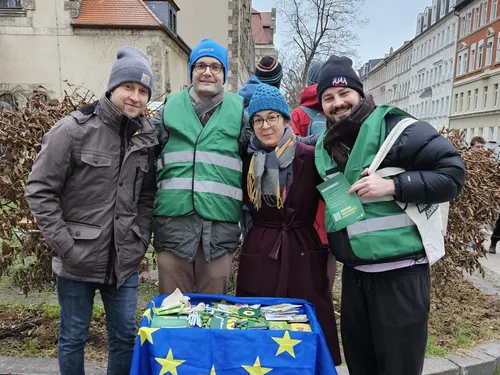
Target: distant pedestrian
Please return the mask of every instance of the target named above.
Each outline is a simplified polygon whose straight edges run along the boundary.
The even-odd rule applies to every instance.
[[[484,150],[486,142],[484,138],[480,136],[476,136],[472,138],[471,143],[471,148],[475,150]]]

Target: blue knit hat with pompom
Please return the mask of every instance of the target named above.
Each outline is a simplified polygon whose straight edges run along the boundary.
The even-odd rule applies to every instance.
[[[291,118],[289,107],[287,102],[285,98],[280,91],[276,87],[266,84],[259,84],[256,89],[250,101],[248,109],[248,114],[251,121],[253,116],[258,112],[266,110],[272,110],[278,112],[283,115],[286,119],[290,120]]]

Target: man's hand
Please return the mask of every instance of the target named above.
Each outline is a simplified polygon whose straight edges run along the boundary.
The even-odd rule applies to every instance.
[[[364,177],[352,185],[348,192],[350,194],[357,192],[360,198],[377,198],[387,196],[391,196],[395,195],[395,185],[392,179],[385,179],[375,173],[368,176],[368,169],[365,169],[360,175]]]

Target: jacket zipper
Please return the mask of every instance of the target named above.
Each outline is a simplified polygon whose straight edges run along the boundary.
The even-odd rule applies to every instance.
[[[106,268],[105,279],[105,284],[109,283],[113,270],[113,265],[115,257],[115,252],[116,250],[114,234],[115,234],[115,222],[113,222],[113,229],[111,235],[111,242],[109,248],[108,256],[108,260]],[[121,126],[119,134],[120,138],[120,151],[119,170],[121,173],[121,170],[125,155],[126,137],[125,132],[126,134],[126,126]],[[116,221],[115,217],[112,219]],[[116,276],[118,280],[118,275],[116,275]],[[113,214],[116,216],[116,213]]]
[[[135,202],[136,196],[136,187],[138,178],[140,173],[140,169],[138,165],[136,168],[135,178],[134,176],[133,190],[132,201],[133,202]]]

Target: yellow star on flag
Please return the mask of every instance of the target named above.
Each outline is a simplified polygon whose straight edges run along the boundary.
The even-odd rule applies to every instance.
[[[215,370],[215,366],[213,365],[212,367],[209,375],[217,375]]]
[[[152,310],[154,314],[158,314],[158,313],[160,309],[160,308],[153,307]]]
[[[153,341],[152,334],[158,330],[160,329],[158,328],[153,328],[145,327],[141,327],[139,330],[138,335],[140,336],[141,346],[143,345],[146,340],[153,344]]]
[[[160,372],[159,375],[163,375],[169,373],[173,375],[178,375],[177,371],[177,367],[181,365],[181,364],[185,362],[185,360],[178,360],[174,359],[172,351],[172,349],[170,349],[168,353],[166,358],[155,358],[155,359],[162,367]]]
[[[285,331],[284,336],[281,338],[272,337],[272,339],[278,343],[279,345],[276,355],[277,356],[285,352],[288,352],[295,359],[294,346],[298,345],[301,341],[302,340],[299,340],[291,339],[288,331]]]
[[[253,366],[248,366],[242,365],[243,368],[251,375],[264,375],[268,373],[274,369],[270,368],[261,367],[260,360],[259,356],[257,356],[256,360]]]
[[[149,323],[150,323],[152,319],[151,314],[152,310],[151,312],[151,309],[147,309],[142,316],[145,317],[147,317]]]

